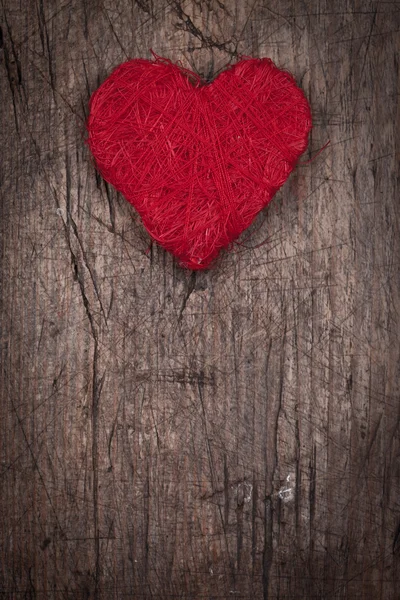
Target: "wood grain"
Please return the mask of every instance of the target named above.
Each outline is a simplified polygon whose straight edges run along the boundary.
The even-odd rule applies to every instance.
[[[1,349],[0,597],[15,599],[208,598],[396,600],[399,596],[400,525],[399,188],[399,3],[367,0],[242,1],[86,0],[2,0],[1,101]],[[307,159],[330,139],[330,145],[313,162],[301,165],[250,230],[251,235],[208,272],[193,274],[178,267],[169,255],[151,243],[131,206],[97,176],[84,141],[88,98],[115,66],[130,57],[149,56],[151,50],[183,63],[209,80],[240,55],[267,56],[291,71],[311,102],[314,124]]]

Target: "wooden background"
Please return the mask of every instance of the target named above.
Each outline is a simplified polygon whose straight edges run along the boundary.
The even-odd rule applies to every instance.
[[[181,0],[2,0],[1,97],[1,349],[0,597],[16,599],[221,599],[399,599],[400,575],[399,317],[400,313],[399,150],[399,91],[400,3],[368,0]],[[88,98],[116,65],[130,57],[150,57],[150,48],[211,78],[240,54],[269,57],[293,74],[311,102],[314,124],[306,160],[330,139],[330,145],[311,163],[299,167],[254,225],[246,244],[223,256],[212,271],[194,274],[178,267],[169,255],[154,245],[148,253],[149,239],[130,205],[97,176],[84,141]]]

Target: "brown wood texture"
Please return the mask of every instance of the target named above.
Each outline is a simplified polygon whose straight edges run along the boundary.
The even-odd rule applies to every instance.
[[[166,1],[162,0],[2,0],[1,97],[1,348],[0,597],[16,599],[217,598],[394,600],[400,597],[399,286],[399,95],[400,3],[368,0],[253,0]],[[180,268],[166,252],[152,245],[132,207],[97,175],[84,140],[89,96],[117,64],[131,57],[150,57],[150,49],[211,78],[240,55],[267,56],[292,72],[311,102],[314,124],[306,160],[330,139],[330,145],[312,163],[300,165],[252,227],[244,244],[223,255],[213,270],[195,274]]]

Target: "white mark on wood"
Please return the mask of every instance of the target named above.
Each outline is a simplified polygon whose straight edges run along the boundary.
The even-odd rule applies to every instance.
[[[294,484],[290,485],[291,484],[291,480],[295,478],[294,477],[293,474],[289,474],[286,478],[286,481],[285,479],[287,485],[282,487],[279,491],[278,493],[278,497],[284,502],[288,502],[293,500],[294,498]]]

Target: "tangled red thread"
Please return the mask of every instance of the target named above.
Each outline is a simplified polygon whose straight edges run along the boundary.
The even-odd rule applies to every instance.
[[[256,216],[269,202],[288,177],[308,143],[308,135],[312,125],[309,104],[290,74],[277,68],[270,59],[243,59],[223,72],[211,83],[207,83],[194,73],[156,55],[154,60],[135,59],[119,65],[91,97],[88,123],[88,143],[99,171],[136,209],[152,238],[177,257],[182,265],[192,269],[204,269],[251,224]]]

